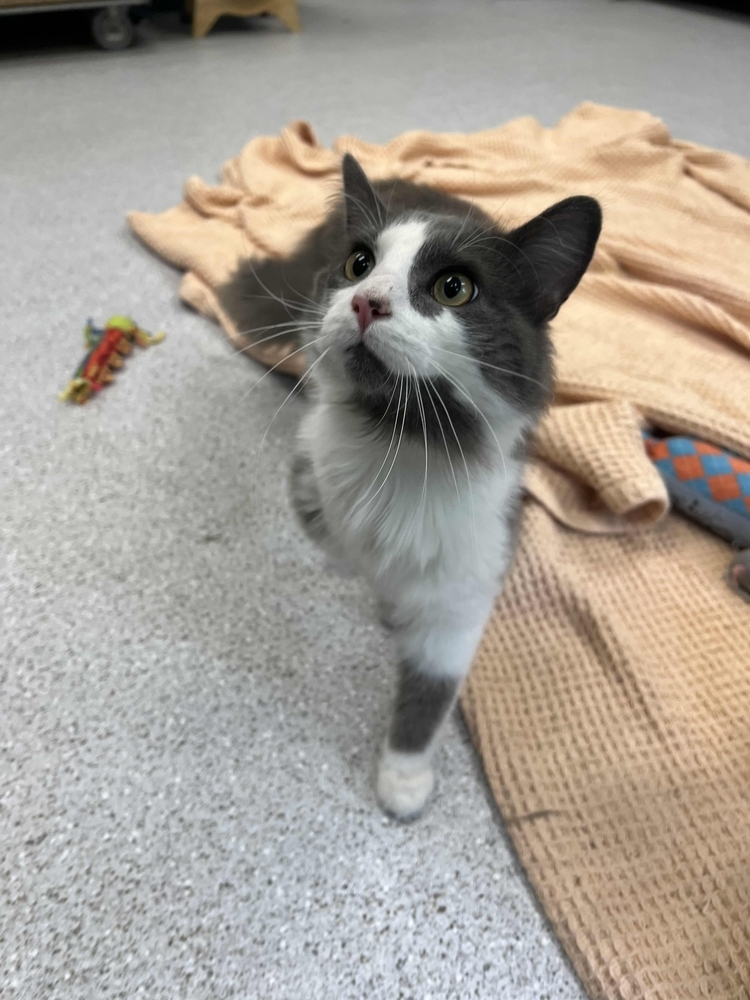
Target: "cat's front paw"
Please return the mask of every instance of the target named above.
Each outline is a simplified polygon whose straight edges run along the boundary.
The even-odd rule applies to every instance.
[[[390,815],[403,822],[417,818],[423,810],[432,792],[435,782],[434,771],[430,762],[421,754],[400,753],[386,749],[379,763],[377,782],[377,795],[382,808]]]

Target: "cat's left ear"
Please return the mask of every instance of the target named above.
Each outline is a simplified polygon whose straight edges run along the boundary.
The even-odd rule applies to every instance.
[[[359,163],[351,154],[347,153],[344,157],[342,167],[346,225],[348,232],[379,230],[385,225],[386,211]]]
[[[510,234],[507,239],[518,251],[513,256],[517,274],[521,276],[520,305],[536,323],[551,320],[578,284],[590,263],[601,230],[602,214],[599,203],[591,197],[575,196],[559,202]]]

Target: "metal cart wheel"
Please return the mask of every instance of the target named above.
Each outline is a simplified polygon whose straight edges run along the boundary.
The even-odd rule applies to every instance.
[[[110,51],[122,50],[133,44],[135,37],[135,28],[124,6],[103,7],[93,14],[91,21],[91,30],[94,41],[100,48]]]

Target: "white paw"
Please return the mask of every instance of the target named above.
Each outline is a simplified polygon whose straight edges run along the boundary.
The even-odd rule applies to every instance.
[[[387,750],[379,764],[377,782],[377,796],[383,809],[398,820],[405,821],[416,818],[423,810],[434,787],[435,781],[434,770],[428,762],[418,762],[408,760],[412,755],[394,753]]]

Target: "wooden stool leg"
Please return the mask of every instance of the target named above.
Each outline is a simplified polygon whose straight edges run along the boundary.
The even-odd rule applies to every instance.
[[[283,21],[291,31],[297,33],[301,31],[301,26],[297,6],[295,0],[272,0],[268,7],[269,11]]]
[[[300,32],[301,26],[295,0],[193,0],[192,34],[194,38],[202,37],[211,29],[218,18],[224,14],[245,17],[267,12],[274,15],[284,22],[292,32]]]
[[[210,30],[221,15],[221,11],[215,7],[210,3],[206,3],[205,0],[197,0],[193,11],[192,20],[192,37],[197,38],[204,37]]]

